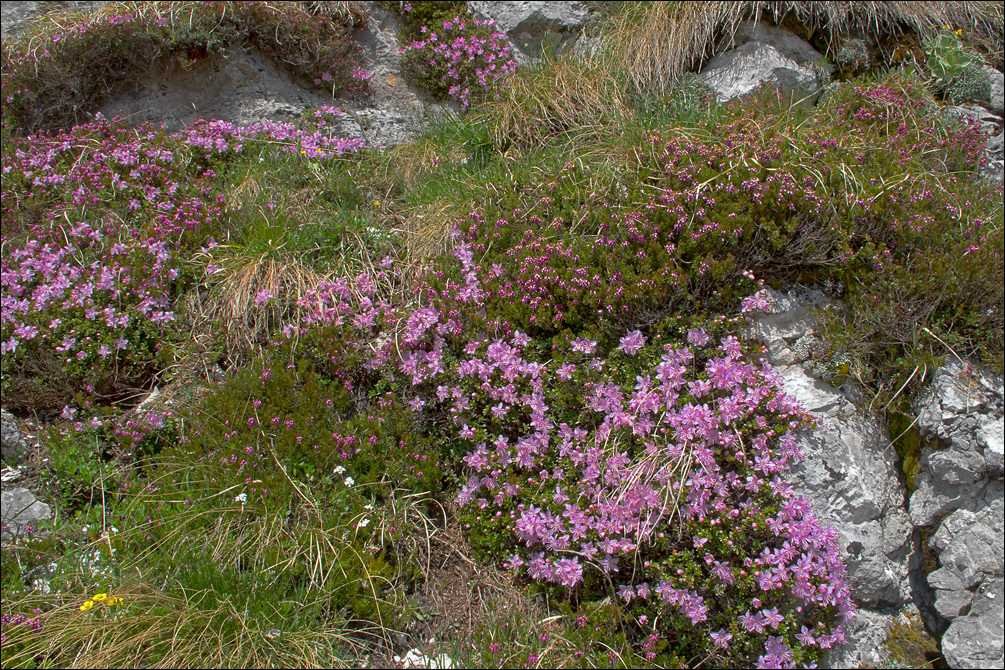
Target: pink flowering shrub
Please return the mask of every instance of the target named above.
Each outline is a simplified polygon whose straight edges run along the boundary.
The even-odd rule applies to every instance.
[[[0,645],[8,655],[20,647],[16,642],[26,637],[30,638],[33,632],[38,631],[43,627],[39,618],[43,613],[41,609],[34,609],[30,615],[16,612],[12,613],[5,612],[0,615]],[[5,565],[5,570],[9,567]]]
[[[465,425],[471,450],[463,459],[472,474],[457,496],[474,545],[495,553],[517,545],[505,564],[530,578],[562,587],[586,600],[600,599],[613,588],[635,622],[660,621],[662,626],[639,625],[651,646],[665,640],[667,660],[707,652],[724,664],[742,664],[759,655],[767,666],[796,659],[805,662],[844,638],[839,623],[854,613],[833,533],[817,524],[805,500],[796,497],[779,476],[800,454],[792,432],[804,427],[804,415],[780,391],[780,380],[764,365],[747,361],[737,340],[726,337],[718,347],[700,346],[620,347],[620,354],[581,353],[550,365],[527,359],[516,334],[510,341],[496,340],[457,365],[463,389],[473,388],[470,412],[460,410],[457,399],[450,406],[455,424]],[[566,390],[583,389],[581,404],[552,401]],[[708,335],[698,331],[690,338],[701,343]]]
[[[250,44],[290,67],[295,74],[331,93],[366,93],[368,75],[359,68],[358,46],[351,38],[352,27],[364,17],[356,9],[342,16],[309,8],[300,3],[245,2],[151,2],[123,14],[98,13],[74,15],[48,26],[31,41],[4,40],[0,84],[4,119],[26,131],[67,127],[78,121],[79,109],[91,110],[114,88],[138,81],[157,63],[188,66],[242,44]]]
[[[795,496],[779,474],[801,456],[793,434],[806,424],[805,415],[780,390],[780,380],[765,364],[748,359],[736,338],[727,337],[715,348],[709,333],[696,328],[686,333],[687,343],[659,345],[640,331],[626,332],[615,349],[605,351],[589,338],[559,338],[549,352],[520,330],[463,338],[465,315],[475,313],[486,295],[480,280],[491,273],[474,265],[470,247],[461,241],[456,252],[466,284],[451,289],[459,297],[452,312],[441,312],[436,302],[409,315],[399,333],[397,370],[406,375],[417,391],[412,408],[441,415],[461,445],[470,445],[463,460],[470,475],[457,496],[473,545],[531,579],[554,585],[584,601],[603,598],[613,588],[653,647],[665,648],[666,660],[708,653],[724,664],[742,664],[759,657],[762,665],[810,660],[843,638],[840,623],[854,612],[833,533],[817,524],[805,501]]]
[[[190,260],[194,253],[221,233],[228,216],[216,171],[245,151],[293,155],[304,160],[332,160],[362,148],[362,141],[333,136],[330,123],[339,110],[325,107],[300,124],[265,123],[243,128],[219,121],[200,121],[174,136],[148,128],[132,130],[101,120],[52,135],[41,134],[13,140],[2,155],[5,254],[2,259],[0,334],[5,395],[20,397],[26,406],[54,409],[66,404],[82,386],[90,386],[99,396],[112,397],[126,386],[138,385],[166,364],[157,358],[180,334],[175,302],[185,287],[205,278],[206,268]]]
[[[506,35],[496,30],[493,22],[460,15],[420,28],[420,37],[401,48],[403,67],[415,80],[437,95],[450,97],[460,102],[462,109],[466,109],[474,97],[484,96],[498,80],[514,72],[516,67]]]
[[[148,128],[135,131],[100,120],[62,133],[30,136],[13,142],[3,155],[4,252],[0,324],[5,395],[17,388],[16,378],[29,382],[39,374],[41,385],[58,388],[54,378],[64,377],[70,387],[49,398],[31,394],[23,400],[41,407],[64,404],[76,385],[91,384],[99,394],[113,393],[116,384],[137,382],[156,369],[155,357],[175,317],[170,290],[187,275],[178,251],[191,250],[219,228],[222,201],[211,171],[202,171],[180,158],[187,152],[181,140]]]
[[[311,159],[324,159],[337,158],[364,148],[365,142],[360,138],[343,138],[335,135],[331,123],[342,114],[338,108],[327,106],[314,111],[309,118],[308,127],[297,123],[267,121],[241,126],[226,121],[199,119],[179,132],[191,147],[206,150],[205,160],[231,158],[242,151],[246,141],[255,140],[274,144],[278,153],[297,153]]]

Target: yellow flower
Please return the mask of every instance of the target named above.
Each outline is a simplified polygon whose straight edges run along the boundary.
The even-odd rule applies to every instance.
[[[98,602],[106,600],[108,596],[106,593],[97,593],[99,594],[95,594],[92,598],[93,601]]]
[[[124,600],[120,597],[112,597],[107,601],[106,605],[110,607],[111,606],[121,603]]]
[[[81,612],[87,611],[93,607],[95,602],[91,601],[85,601],[79,608]]]
[[[373,204],[375,205],[373,206],[379,206],[380,204],[380,202],[375,200]]]
[[[962,28],[956,31],[955,30],[955,35],[960,36],[961,36],[963,32]]]

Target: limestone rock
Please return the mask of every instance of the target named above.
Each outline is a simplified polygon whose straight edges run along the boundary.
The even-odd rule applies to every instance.
[[[813,47],[792,33],[761,22],[757,24],[749,22],[736,31],[733,43],[743,42],[736,47],[720,53],[707,63],[698,76],[714,89],[718,100],[722,102],[749,94],[765,83],[784,93],[798,91],[813,93],[829,82],[829,73],[818,64],[822,57]]]
[[[1005,74],[986,65],[981,68],[991,81],[991,100],[984,106],[993,114],[1000,116],[1005,116]]]
[[[954,620],[942,638],[942,651],[947,664],[952,668],[1005,668],[1005,657],[1002,650],[1005,645],[1005,618],[1003,616],[1003,579],[999,577],[983,584],[980,590],[975,594],[968,614]],[[997,541],[1001,542],[1000,529]]]
[[[213,56],[186,68],[174,66],[162,69],[138,84],[134,90],[118,94],[99,108],[105,117],[124,116],[132,123],[147,121],[164,125],[169,129],[179,129],[199,118],[218,119],[244,125],[267,120],[289,121],[298,116],[307,108],[334,104],[331,95],[305,89],[297,84],[270,58],[252,49],[244,49],[226,56]]]
[[[871,605],[901,605],[910,600],[909,572],[913,527],[903,507],[906,491],[898,476],[897,464],[884,424],[875,417],[862,414],[839,389],[809,376],[801,366],[793,365],[781,370],[785,382],[784,391],[797,399],[802,407],[815,416],[818,426],[800,436],[799,443],[806,457],[791,469],[787,478],[796,490],[806,496],[818,518],[838,530],[844,558],[848,567],[849,579],[856,602]]]
[[[1002,529],[1005,524],[1005,482],[1002,477],[1005,389],[999,377],[952,360],[937,370],[930,386],[915,402],[919,433],[934,444],[923,450],[916,490],[910,500],[910,515],[917,526],[938,527],[928,543],[938,556],[939,568],[927,576],[935,595],[935,610],[949,626],[942,638],[942,653],[951,668],[1001,667],[1003,661],[1002,582],[1005,571],[1005,548],[1002,541]]]
[[[539,57],[548,49],[560,54],[569,47],[589,17],[589,12],[583,3],[577,2],[512,1],[497,2],[468,1],[468,8],[478,19],[495,21],[500,31],[509,37],[518,64],[525,65],[535,58]]]
[[[999,132],[999,134],[988,138],[985,147],[985,152],[987,160],[987,164],[981,170],[980,174],[986,178],[994,184],[1000,185],[1005,184],[1005,134]]]
[[[589,37],[583,36],[578,39],[573,47],[573,54],[578,57],[583,58],[591,58],[602,52],[604,45],[604,38],[600,37]]]
[[[915,402],[915,411],[918,417],[917,427],[922,437],[934,441],[936,445],[923,448],[916,489],[910,500],[910,512],[913,523],[918,527],[935,526],[942,518],[960,508],[976,512],[1002,496],[1002,398],[998,380],[987,374],[967,369],[955,359],[937,370],[931,385]]]
[[[989,135],[994,134],[996,130],[1002,126],[1002,116],[990,112],[986,109],[977,105],[954,105],[944,108],[943,113],[950,117],[961,119],[968,119],[975,123],[984,134]]]
[[[996,420],[990,420],[980,425],[977,430],[977,444],[983,451],[986,470],[990,478],[1002,478],[1005,467],[1005,417],[1000,417]]]
[[[952,622],[970,604],[974,594],[970,591],[990,578],[1001,578],[1005,572],[1005,546],[1002,541],[1002,528],[1005,521],[1005,502],[999,498],[976,513],[963,509],[956,511],[944,521],[930,541],[930,545],[938,552],[940,568],[929,575],[929,583],[936,591],[936,609],[943,618]]]
[[[782,291],[767,289],[769,300],[774,306],[770,314],[756,314],[745,334],[765,343],[784,380],[783,390],[815,417],[818,426],[801,434],[797,440],[806,457],[791,469],[786,477],[795,490],[806,497],[821,522],[837,528],[855,602],[860,605],[898,607],[911,600],[909,565],[914,548],[913,527],[904,507],[906,491],[899,478],[895,452],[890,446],[888,431],[882,421],[859,410],[853,401],[854,389],[848,385],[838,388],[809,375],[801,364],[782,365],[793,358],[790,348],[796,340],[812,334],[816,323],[810,307],[827,307],[826,297],[816,291]]]
[[[768,298],[773,307],[770,312],[760,314],[744,332],[747,337],[761,341],[768,347],[768,361],[773,365],[789,365],[797,361],[798,355],[796,343],[813,332],[815,321],[810,309],[825,309],[829,304],[827,299],[820,291],[805,290],[784,292],[766,288]]]
[[[428,117],[442,116],[452,109],[451,103],[441,104],[431,102],[426,95],[409,84],[402,72],[397,34],[401,26],[394,13],[374,4],[369,7],[367,23],[356,35],[365,69],[370,75],[370,95],[367,105],[343,105],[344,114],[340,129],[348,136],[364,138],[368,143],[389,146],[400,144],[409,140],[419,131],[424,120]]]
[[[844,625],[847,643],[829,651],[824,658],[822,667],[831,668],[879,667],[887,659],[889,655],[885,645],[888,630],[893,621],[891,616],[861,608],[852,620]]]
[[[0,535],[5,539],[19,536],[27,531],[27,526],[36,527],[39,522],[52,518],[52,511],[48,505],[37,500],[29,490],[24,488],[5,489],[0,494]]]
[[[0,410],[0,460],[13,464],[18,462],[26,450],[26,445],[13,416],[5,410]]]
[[[728,42],[728,48],[735,48],[750,42],[760,42],[769,44],[785,57],[801,65],[808,66],[821,60],[822,56],[808,43],[790,31],[775,26],[765,20],[756,21],[750,20],[739,25]],[[716,51],[720,53],[726,50],[722,44]]]

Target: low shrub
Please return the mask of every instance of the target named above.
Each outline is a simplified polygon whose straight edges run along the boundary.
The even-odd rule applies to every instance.
[[[179,299],[191,287],[214,279],[217,269],[206,249],[247,221],[234,220],[223,191],[228,188],[227,167],[240,159],[276,163],[292,160],[302,165],[334,160],[361,149],[362,141],[335,137],[329,122],[340,113],[334,108],[322,108],[299,123],[265,123],[242,128],[225,122],[198,122],[176,135],[146,127],[136,130],[102,119],[64,132],[10,138],[3,154],[4,243],[15,247],[3,257],[1,332],[4,396],[21,398],[11,406],[53,410],[68,404],[79,391],[109,400],[145,383],[174,362],[175,348],[185,338],[186,324],[178,317]]]
[[[946,88],[945,95],[947,101],[953,104],[960,104],[970,102],[984,103],[990,100],[992,90],[990,78],[980,66],[970,64],[961,71]]]

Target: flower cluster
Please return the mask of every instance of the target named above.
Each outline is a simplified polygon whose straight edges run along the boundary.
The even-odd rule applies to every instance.
[[[9,613],[0,614],[0,646],[6,645],[8,641],[7,632],[2,629],[21,628],[31,631],[37,631],[41,629],[42,625],[38,617],[42,614],[41,610],[35,609],[32,613],[36,616],[30,617],[21,613],[7,614]]]
[[[322,160],[341,157],[346,154],[362,149],[366,143],[360,138],[344,138],[336,136],[331,123],[342,114],[338,108],[327,106],[315,111],[311,117],[314,127],[305,128],[294,123],[266,121],[245,126],[240,126],[222,120],[199,120],[180,131],[189,145],[206,150],[205,159],[209,159],[230,152],[241,152],[247,140],[256,140],[276,143],[280,152],[297,153],[308,158]]]
[[[90,611],[95,605],[103,605],[110,608],[120,604],[123,602],[123,598],[119,597],[113,597],[109,598],[107,593],[97,593],[90,599],[81,604],[78,609],[82,612]]]
[[[506,35],[496,30],[493,21],[457,16],[452,19],[444,20],[440,26],[420,27],[422,37],[401,48],[404,68],[437,93],[445,94],[459,101],[463,110],[469,106],[472,94],[483,94],[489,91],[493,83],[515,71],[516,63],[511,56],[511,49]]]
[[[481,344],[485,357],[471,356],[457,363],[456,375],[472,379],[476,394],[454,387],[439,396],[472,449],[463,460],[473,472],[457,498],[472,528],[473,542],[501,536],[524,548],[506,561],[532,578],[571,588],[588,588],[602,573],[619,584],[619,596],[639,614],[662,615],[668,626],[679,618],[706,635],[712,649],[726,650],[730,636],[761,636],[769,657],[777,644],[832,646],[843,636],[833,617],[848,619],[854,612],[833,532],[818,525],[805,500],[795,496],[780,475],[800,454],[793,432],[804,423],[800,411],[780,391],[780,381],[767,366],[744,361],[738,341],[727,338],[714,350],[666,345],[657,363],[623,387],[599,371],[601,359],[585,356],[562,367],[575,368],[567,382],[543,364],[525,360],[515,338]],[[586,389],[582,407],[553,410],[546,390],[565,385]],[[801,642],[780,632],[781,612],[808,636]],[[720,606],[730,599],[756,603],[732,619]],[[638,332],[622,337],[622,354],[641,356]],[[479,420],[480,407],[493,403],[490,421]],[[705,333],[693,333],[694,341],[706,340]],[[578,425],[562,418],[580,416]]]

